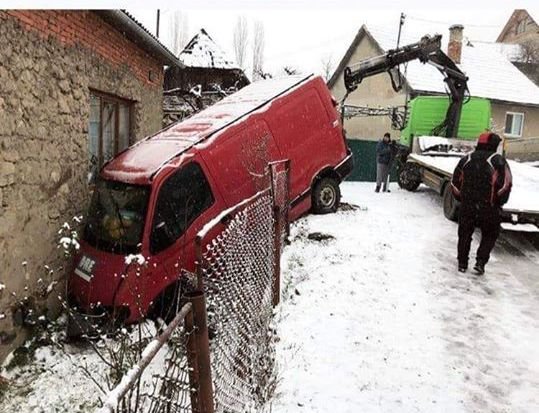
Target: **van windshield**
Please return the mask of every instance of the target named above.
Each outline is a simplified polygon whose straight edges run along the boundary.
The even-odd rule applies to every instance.
[[[98,180],[95,189],[89,209],[83,236],[84,240],[97,249],[119,254],[134,253],[139,252],[143,233],[146,210],[149,196],[150,188],[146,186],[133,185],[114,181]]]

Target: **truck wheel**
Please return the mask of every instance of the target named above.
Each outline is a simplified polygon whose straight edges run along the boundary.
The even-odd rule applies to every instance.
[[[312,208],[314,213],[319,214],[326,214],[336,211],[340,203],[341,193],[340,194],[339,182],[333,178],[327,177],[321,179],[315,184],[312,195]]]
[[[409,191],[414,191],[418,188],[421,183],[421,176],[419,168],[416,164],[411,162],[407,162],[402,168],[398,176],[398,183],[401,189],[405,189]]]
[[[448,219],[455,222],[458,220],[459,203],[455,198],[452,192],[450,183],[446,183],[443,194],[443,206],[444,216]]]

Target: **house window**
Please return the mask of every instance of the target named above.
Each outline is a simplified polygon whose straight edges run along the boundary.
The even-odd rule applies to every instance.
[[[507,112],[506,114],[505,127],[504,134],[509,137],[521,137],[522,135],[524,119],[524,114],[522,113]]]
[[[130,143],[131,125],[131,114],[132,102],[91,91],[90,94],[90,111],[88,144],[89,154],[90,180],[92,181],[103,164],[119,152],[128,147]]]
[[[517,35],[525,32],[526,30],[527,23],[527,19],[522,19],[518,24],[516,29],[516,33]]]

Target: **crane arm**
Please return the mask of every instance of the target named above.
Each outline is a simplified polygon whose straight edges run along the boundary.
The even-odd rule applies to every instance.
[[[376,75],[385,72],[390,72],[393,88],[397,91],[401,89],[394,80],[392,70],[397,69],[399,65],[415,60],[432,65],[440,71],[444,77],[444,81],[447,85],[451,98],[451,103],[446,114],[446,117],[440,128],[444,129],[447,137],[455,136],[457,131],[465,95],[468,90],[467,83],[468,78],[453,61],[441,49],[441,35],[428,36],[427,34],[418,42],[390,50],[382,55],[363,60],[344,69],[344,81],[347,92],[343,101],[343,105],[347,95],[357,88],[364,78]]]

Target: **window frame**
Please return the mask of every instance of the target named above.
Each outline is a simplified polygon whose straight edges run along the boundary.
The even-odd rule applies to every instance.
[[[129,124],[127,130],[128,137],[127,141],[128,147],[132,143],[131,139],[133,130],[133,119],[134,105],[135,101],[123,98],[90,88],[90,98],[93,96],[99,99],[99,124],[97,142],[97,171],[99,171],[105,163],[104,155],[103,151],[104,147],[103,142],[103,114],[105,103],[112,104],[114,105],[114,113],[113,144],[113,157],[119,153],[119,143],[120,139],[119,134],[120,124],[120,104],[128,107],[128,120]]]
[[[209,175],[200,162],[194,159],[179,167],[170,174],[165,177],[159,186],[156,192],[151,221],[151,226],[149,229],[149,250],[152,255],[156,255],[166,251],[172,247],[187,234],[191,225],[213,206],[216,204],[216,197],[210,180]],[[190,221],[186,221],[184,230],[170,244],[163,248],[157,249],[154,244],[154,232],[157,225],[159,224],[157,215],[161,192],[168,182],[191,165],[195,165],[199,168],[206,182],[210,195],[211,201],[195,216]]]
[[[513,138],[521,138],[523,134],[525,117],[525,114],[521,112],[517,112],[507,111],[505,115],[504,134],[506,137]],[[514,134],[513,132],[514,120],[515,116],[521,116],[522,119],[520,127],[520,130],[518,134]],[[505,132],[507,127],[507,121],[508,115],[512,115],[511,132],[509,133]]]

